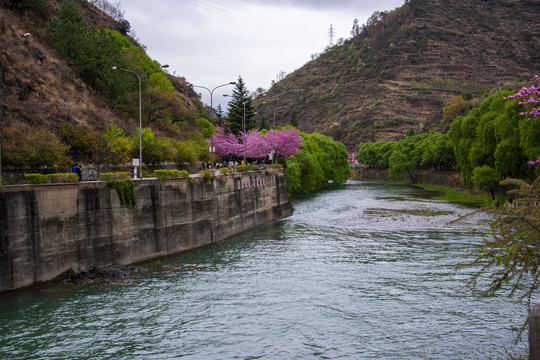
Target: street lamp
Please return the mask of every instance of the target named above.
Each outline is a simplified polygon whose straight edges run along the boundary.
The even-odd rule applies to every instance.
[[[230,85],[236,85],[236,82],[231,82],[217,86],[213,89],[211,90],[208,88],[203,86],[193,85],[191,86],[205,89],[210,92],[211,104],[210,108],[211,120],[211,139],[210,137],[211,142],[210,146],[211,158],[211,165],[213,168],[214,164],[214,156],[213,135],[214,128],[213,123],[214,116],[213,99],[213,92],[218,88]]]
[[[9,40],[2,43],[0,43],[0,47],[1,47],[9,43],[26,38],[33,36],[30,34],[32,33],[24,33],[19,36],[19,37],[12,39]],[[1,161],[2,157],[1,156],[1,142],[0,144],[0,185],[3,181],[3,177]]]
[[[275,155],[274,142],[275,126],[275,122],[276,112],[277,112],[279,108],[275,110],[274,109],[273,120],[272,141],[272,164],[276,163],[275,162]],[[287,106],[283,106],[280,108],[287,108]]]
[[[142,180],[143,176],[142,171],[142,167],[143,163],[142,158],[142,85],[141,76],[136,72],[129,69],[119,68],[113,65],[112,70],[119,70],[132,73],[136,75],[138,79],[139,83],[139,167],[140,179]],[[166,64],[159,67],[162,68],[166,68],[170,66]],[[155,69],[151,69],[144,72],[143,74],[147,73]]]
[[[2,46],[8,43],[19,40],[30,37],[33,35],[30,33],[24,33],[25,34],[21,34],[19,37],[11,39],[2,43],[0,43],[0,46]]]
[[[247,138],[246,129],[246,105],[247,101],[245,102],[243,102],[244,111],[243,116],[243,122],[244,140],[244,165],[247,165],[246,158],[246,142]]]

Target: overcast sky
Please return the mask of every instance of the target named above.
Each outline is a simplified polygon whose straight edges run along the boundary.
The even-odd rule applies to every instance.
[[[361,25],[376,11],[392,10],[404,4],[404,0],[171,0],[119,0],[125,12],[124,17],[130,22],[132,30],[141,43],[146,46],[148,55],[162,64],[170,64],[169,73],[186,78],[187,82],[213,89],[219,85],[237,80],[241,75],[249,90],[253,91],[260,87],[267,90],[280,72],[290,73],[299,68],[311,59],[312,54],[323,52],[330,41],[329,37],[330,25],[334,30],[334,44],[341,38],[349,38],[355,17]],[[229,99],[223,97],[223,93],[231,93],[233,86],[217,89],[212,97],[214,106],[220,103],[225,111]],[[202,94],[204,103],[210,104],[209,92],[203,89],[195,89]]]

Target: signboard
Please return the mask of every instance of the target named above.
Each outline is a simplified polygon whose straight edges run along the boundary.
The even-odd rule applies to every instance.
[[[215,151],[215,147],[209,147],[209,151],[210,153],[214,153]]]
[[[139,158],[132,158],[132,166],[139,166],[140,164]]]

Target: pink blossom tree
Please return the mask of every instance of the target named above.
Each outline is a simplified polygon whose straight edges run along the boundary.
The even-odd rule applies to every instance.
[[[216,134],[213,135],[213,142],[215,147],[216,155],[220,157],[223,157],[231,155],[236,154],[243,149],[243,145],[239,143],[238,139],[230,132],[225,133],[224,129],[221,127],[216,127]]]
[[[508,97],[508,99],[516,99],[520,100],[517,104],[523,106],[529,105],[533,106],[530,112],[521,112],[520,115],[529,117],[528,119],[530,122],[532,118],[537,118],[540,114],[540,106],[534,107],[536,105],[540,105],[540,77],[535,74],[534,79],[537,85],[535,87],[534,83],[530,88],[524,87],[517,93]],[[530,166],[535,166],[540,165],[540,155],[536,161],[529,161],[528,164]],[[502,100],[507,100],[506,96]]]
[[[245,152],[245,157],[253,159],[262,159],[269,156],[273,146],[277,157],[285,157],[297,154],[302,144],[302,138],[297,130],[293,128],[287,128],[276,131],[270,131],[265,134],[258,132],[258,130],[253,130],[246,133],[241,132],[237,138],[230,132],[225,133],[223,128],[217,127],[216,132],[213,136],[213,140],[217,155],[221,157],[232,156],[243,157]]]
[[[281,129],[274,133],[274,147],[277,158],[278,156],[286,157],[291,156],[297,154],[302,146],[303,139],[297,129],[290,127]],[[267,136],[271,144],[272,138],[273,131],[270,131]]]
[[[529,105],[540,105],[540,77],[537,75],[535,75],[534,79],[537,84],[535,87],[534,83],[530,88],[523,87],[519,92],[514,95],[508,97],[508,99],[517,99],[521,100],[518,104],[522,106]],[[540,115],[540,107],[533,107],[529,113],[525,112],[521,112],[520,115],[525,116],[529,116],[529,122],[533,117],[535,118]],[[505,100],[507,98],[502,98]]]
[[[271,150],[271,144],[268,140],[268,137],[262,134],[256,129],[245,134],[241,132],[240,139],[241,137],[243,142],[245,138],[246,146],[246,157],[256,159],[262,159],[268,156]]]

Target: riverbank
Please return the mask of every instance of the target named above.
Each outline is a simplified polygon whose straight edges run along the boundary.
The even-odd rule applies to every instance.
[[[463,182],[460,174],[456,171],[446,171],[440,172],[433,169],[425,169],[420,170],[415,170],[411,171],[414,181],[411,180],[409,176],[405,181],[413,183],[436,185],[452,188],[463,188]],[[376,169],[363,165],[351,165],[351,173],[350,180],[361,180],[392,181],[387,170]]]
[[[440,172],[433,169],[427,169],[423,170],[414,170],[411,172],[415,182],[413,183],[409,178],[399,183],[408,183],[422,188],[428,190],[441,192],[444,195],[432,197],[435,200],[443,200],[476,206],[488,206],[493,204],[490,194],[476,189],[470,189],[465,187],[460,174],[456,171],[444,171]],[[390,179],[389,171],[385,170],[370,168],[364,165],[353,165],[351,168],[351,180],[368,181],[378,181],[392,183],[397,183]],[[495,194],[500,204],[505,202],[505,190],[501,190],[499,194]]]
[[[134,208],[123,207],[115,189],[108,189],[103,181],[60,184],[5,186],[0,190],[0,292],[18,289],[53,280],[70,274],[85,272],[89,267],[102,268],[115,263],[126,265],[162,257],[212,244],[258,226],[292,214],[292,209],[287,195],[283,170],[273,169],[266,171],[250,172],[234,175],[219,175],[210,180],[198,177],[158,180],[157,178],[138,180],[134,189],[136,204]]]

